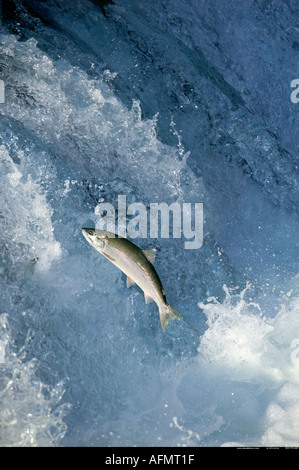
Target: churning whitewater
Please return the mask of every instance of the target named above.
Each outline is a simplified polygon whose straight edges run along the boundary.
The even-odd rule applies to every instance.
[[[295,1],[248,2],[189,0],[72,1],[13,0],[2,3],[0,38],[0,396],[0,446],[299,446],[299,230],[298,113],[293,80],[298,78],[296,28],[299,10]],[[203,238],[194,249],[186,249],[184,238],[158,235],[155,239],[140,237],[132,242],[142,250],[156,249],[160,283],[167,294],[167,302],[179,312],[183,320],[170,322],[163,334],[155,303],[146,304],[137,285],[127,289],[125,274],[91,248],[82,236],[81,227],[98,227],[103,202],[117,208],[119,195],[125,195],[128,206],[148,208],[154,204],[203,205]]]

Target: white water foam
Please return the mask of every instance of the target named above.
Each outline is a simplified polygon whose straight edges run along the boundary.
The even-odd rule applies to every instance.
[[[60,403],[65,390],[65,384],[61,382],[52,387],[45,384],[37,378],[36,373],[38,362],[34,359],[26,360],[26,350],[25,345],[20,351],[16,350],[11,334],[8,315],[3,313],[0,317],[0,339],[5,352],[4,361],[0,365],[0,446],[4,447],[15,446],[20,447],[55,446],[60,443],[66,431],[66,426],[63,419],[68,411],[69,407]]]
[[[257,384],[261,388],[260,395],[263,401],[260,418],[260,433],[264,429],[259,438],[248,438],[238,442],[225,443],[222,445],[298,446],[299,442],[299,366],[297,358],[299,331],[299,298],[285,299],[285,303],[274,318],[264,315],[258,303],[250,301],[250,285],[239,294],[231,291],[224,286],[226,297],[224,302],[220,303],[213,299],[207,304],[199,303],[207,317],[208,328],[201,339],[199,347],[199,360],[207,364],[211,373],[238,383]],[[244,408],[250,409],[250,400],[243,402]]]

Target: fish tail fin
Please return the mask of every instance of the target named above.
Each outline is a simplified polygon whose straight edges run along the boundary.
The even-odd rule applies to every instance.
[[[176,310],[169,305],[169,304],[166,303],[161,306],[159,310],[160,315],[161,325],[164,333],[167,325],[171,320],[176,319],[181,319],[182,317]]]

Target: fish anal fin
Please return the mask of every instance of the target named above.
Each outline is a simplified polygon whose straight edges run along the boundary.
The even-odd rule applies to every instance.
[[[155,260],[156,253],[156,249],[152,249],[150,250],[142,250],[142,252],[147,259],[151,264],[154,264]]]
[[[129,288],[136,283],[135,282],[132,278],[131,278],[128,276],[126,282],[127,288]]]
[[[145,293],[144,292],[145,302],[147,304],[153,302],[154,300],[151,296]]]

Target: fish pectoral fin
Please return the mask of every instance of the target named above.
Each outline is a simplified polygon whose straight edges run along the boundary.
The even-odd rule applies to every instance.
[[[154,264],[155,260],[156,253],[156,249],[152,249],[150,250],[142,250],[142,252],[147,259],[150,263]]]
[[[102,251],[102,255],[108,259],[109,261],[114,262],[115,260],[115,259],[103,252]]]
[[[154,300],[150,295],[149,295],[145,293],[144,292],[145,302],[147,304],[155,301]]]
[[[129,288],[136,283],[135,282],[132,278],[131,278],[128,276],[127,277],[126,284],[128,289]]]

